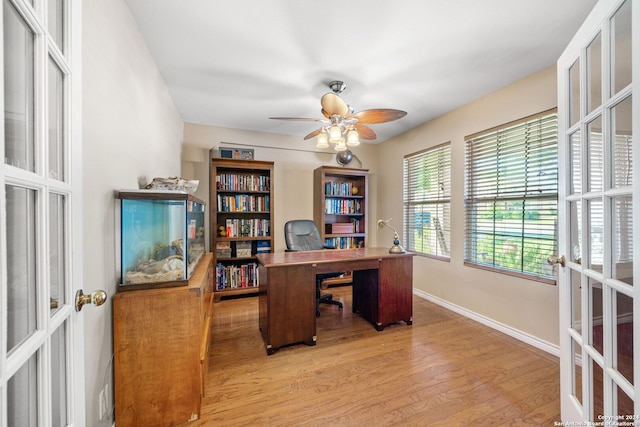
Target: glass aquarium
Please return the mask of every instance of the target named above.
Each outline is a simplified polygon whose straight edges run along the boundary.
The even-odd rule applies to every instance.
[[[120,240],[121,260],[121,276],[120,289],[131,289],[186,285],[188,280],[205,250],[205,203],[189,194],[171,191],[130,190],[118,192],[117,196],[120,200],[121,226]]]

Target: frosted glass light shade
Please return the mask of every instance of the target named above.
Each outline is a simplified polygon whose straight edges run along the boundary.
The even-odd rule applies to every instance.
[[[335,148],[336,151],[343,151],[347,150],[347,149],[344,138],[340,138],[336,143]]]
[[[342,139],[342,133],[340,127],[336,125],[332,125],[329,130],[330,134],[329,138],[329,142],[334,143],[338,143],[339,140]]]
[[[354,129],[352,129],[348,131],[348,133],[346,145],[351,146],[356,146],[360,144],[360,142],[358,138],[358,132]]]
[[[322,132],[318,134],[316,147],[319,148],[325,148],[329,147],[328,138],[326,132]]]

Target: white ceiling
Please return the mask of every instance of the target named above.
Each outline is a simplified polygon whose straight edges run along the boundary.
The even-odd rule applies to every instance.
[[[381,142],[500,88],[554,64],[597,0],[328,0],[126,0],[185,122],[249,130],[304,136],[318,127],[317,123],[268,120],[273,116],[321,118],[320,97],[329,90],[327,84],[333,80],[343,80],[348,85],[341,97],[357,111],[374,108],[392,108],[407,111],[408,115],[399,121],[371,126],[378,135],[376,142]]]

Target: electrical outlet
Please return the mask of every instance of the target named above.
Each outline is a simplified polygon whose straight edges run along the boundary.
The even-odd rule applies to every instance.
[[[101,421],[105,419],[106,412],[105,397],[105,393],[104,389],[100,391],[99,396],[99,420]]]

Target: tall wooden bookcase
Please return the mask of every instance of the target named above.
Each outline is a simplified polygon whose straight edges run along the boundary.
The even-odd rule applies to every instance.
[[[322,166],[314,170],[314,221],[318,227],[325,244],[341,249],[365,247],[368,228],[368,170],[326,166]]]
[[[210,172],[210,188],[211,194],[210,211],[211,251],[213,252],[216,275],[214,290],[215,301],[220,301],[221,297],[258,292],[257,263],[255,254],[273,251],[274,200],[273,190],[274,163],[270,161],[212,158]]]

